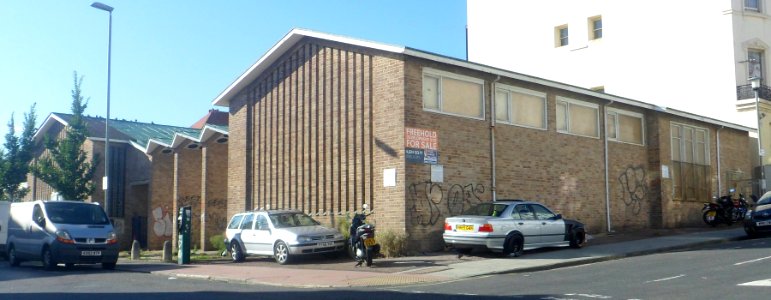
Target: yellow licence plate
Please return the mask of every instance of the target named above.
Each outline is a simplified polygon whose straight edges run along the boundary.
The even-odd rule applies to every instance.
[[[376,240],[373,238],[368,238],[364,240],[364,243],[366,247],[371,247],[377,244]]]
[[[708,211],[707,214],[708,217],[715,217],[716,215],[716,211]]]
[[[456,225],[456,229],[459,231],[473,231],[474,229],[474,225]]]

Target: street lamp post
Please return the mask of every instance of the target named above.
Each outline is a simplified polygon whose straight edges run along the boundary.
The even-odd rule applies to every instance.
[[[110,108],[110,93],[111,71],[111,47],[112,15],[113,7],[107,5],[99,2],[93,2],[91,6],[109,13],[108,34],[108,63],[107,86],[107,103],[105,123],[105,157],[104,161],[105,167],[105,171],[102,183],[105,196],[104,197],[104,207],[108,217],[111,216],[110,203],[109,199],[110,195],[109,175],[110,169],[110,147],[109,130]]]
[[[763,155],[764,157],[764,151],[762,147],[761,120],[761,114],[759,110],[759,91],[761,87],[761,77],[752,77],[750,79],[752,88],[754,92],[755,100],[755,107],[757,122],[758,145],[758,149],[760,170],[760,185],[759,187],[761,195],[765,193],[766,186],[765,177]]]

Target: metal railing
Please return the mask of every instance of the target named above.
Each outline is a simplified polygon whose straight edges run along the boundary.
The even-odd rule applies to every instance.
[[[743,85],[737,86],[737,100],[754,99],[755,95],[753,90],[750,84],[746,84],[748,85]],[[759,98],[769,100],[771,100],[771,89],[766,85],[761,85],[759,92]]]

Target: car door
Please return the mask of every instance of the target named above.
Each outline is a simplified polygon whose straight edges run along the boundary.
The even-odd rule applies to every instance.
[[[243,243],[247,253],[255,253],[257,250],[256,239],[254,227],[254,221],[255,217],[253,213],[250,213],[245,215],[243,220],[240,225],[241,235],[241,240]]]
[[[531,204],[531,207],[539,223],[540,229],[541,243],[560,243],[564,242],[565,234],[565,226],[563,218],[558,218],[556,214],[552,212],[547,208],[538,204]]]
[[[268,219],[265,215],[261,214],[257,214],[255,222],[255,228],[253,232],[253,236],[256,252],[263,254],[273,254],[273,243],[274,239],[271,235],[272,231],[269,226]]]
[[[519,204],[512,210],[512,217],[516,227],[523,234],[525,245],[532,244],[537,244],[541,242],[540,233],[540,225],[535,215],[529,205],[525,204]]]

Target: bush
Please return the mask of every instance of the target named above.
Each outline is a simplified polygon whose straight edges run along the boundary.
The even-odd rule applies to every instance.
[[[217,249],[220,253],[225,251],[227,249],[227,245],[225,245],[224,239],[224,235],[215,235],[211,237],[210,236],[209,240],[213,247]]]
[[[392,231],[384,231],[377,234],[377,239],[381,246],[381,252],[384,256],[389,257],[398,257],[406,255],[406,246],[407,236],[403,233],[396,233]]]
[[[346,240],[350,238],[350,234],[349,229],[351,224],[350,219],[350,214],[346,214],[345,216],[342,216],[336,219],[336,228],[342,233]]]

